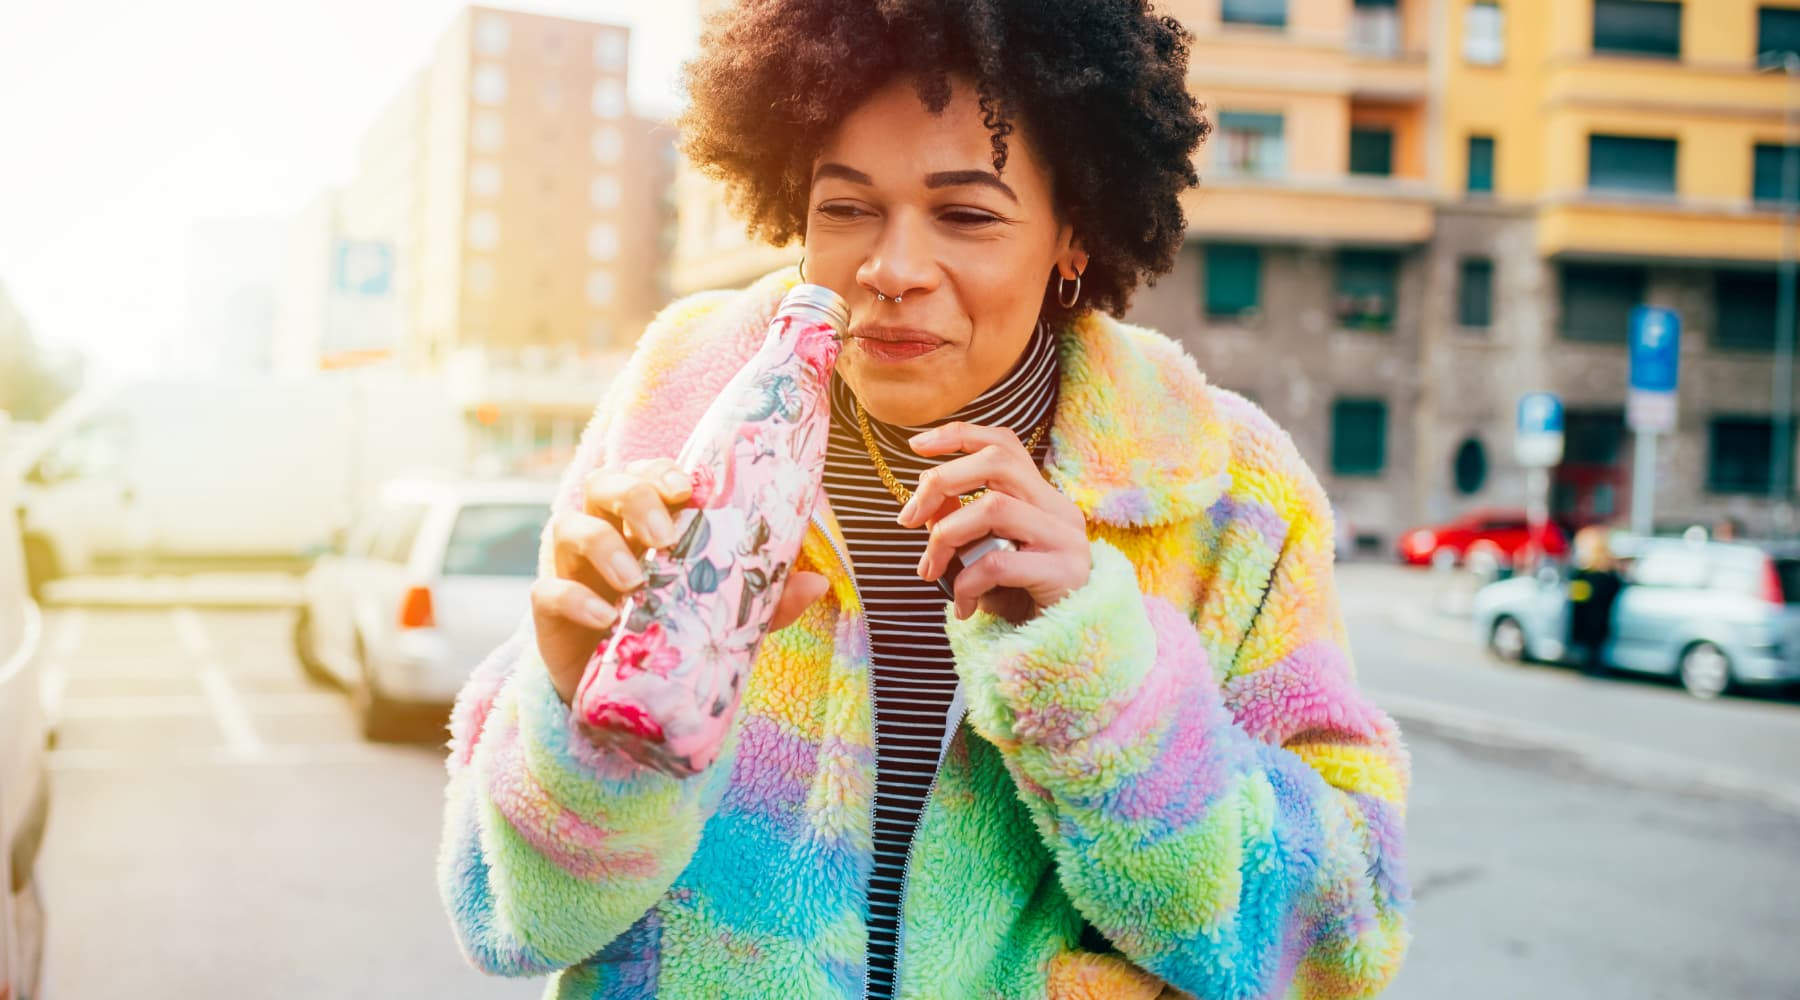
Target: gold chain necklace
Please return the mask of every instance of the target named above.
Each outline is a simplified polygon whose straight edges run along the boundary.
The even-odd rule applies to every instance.
[[[858,400],[854,404],[857,425],[867,452],[879,477],[894,498],[902,505],[909,503],[914,493],[899,482],[882,456],[865,411]],[[1028,454],[1033,453],[1042,437],[1050,428],[1054,414],[1037,425],[1023,445]],[[959,498],[964,507],[979,499],[989,491],[983,488]]]

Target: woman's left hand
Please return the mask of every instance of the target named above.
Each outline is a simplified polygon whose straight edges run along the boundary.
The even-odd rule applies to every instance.
[[[917,435],[908,442],[920,456],[963,455],[926,472],[897,520],[904,526],[929,526],[931,537],[919,568],[920,577],[933,582],[943,574],[956,550],[990,534],[1011,541],[1017,549],[994,551],[963,570],[953,583],[957,618],[967,618],[977,607],[1019,625],[1087,583],[1092,566],[1085,519],[1079,509],[1045,480],[1017,435],[1009,429],[956,422]],[[959,497],[983,488],[988,493],[965,507]]]

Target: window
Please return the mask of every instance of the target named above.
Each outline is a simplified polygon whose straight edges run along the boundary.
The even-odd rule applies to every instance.
[[[492,261],[482,258],[470,259],[466,266],[466,279],[470,293],[483,298],[493,295],[495,283],[495,268]]]
[[[1800,156],[1800,148],[1771,144],[1757,144],[1754,149],[1753,160],[1753,202],[1778,205],[1784,200],[1785,167],[1786,153],[1792,147],[1796,156]]]
[[[1237,320],[1246,313],[1253,313],[1259,308],[1261,279],[1261,250],[1253,246],[1224,244],[1214,244],[1206,247],[1204,259],[1206,314],[1209,319]]]
[[[545,57],[550,61],[560,60],[564,51],[563,36],[557,29],[552,28],[546,30],[542,37],[542,44]]]
[[[1478,438],[1464,439],[1457,451],[1453,463],[1453,476],[1459,495],[1470,496],[1479,493],[1485,484],[1488,472],[1488,462],[1484,445]]]
[[[623,72],[626,68],[628,46],[627,37],[620,31],[604,31],[596,37],[594,55],[596,66],[604,72]]]
[[[471,130],[471,144],[477,151],[490,152],[498,150],[504,142],[504,120],[499,114],[489,111],[479,111],[473,116]]]
[[[1219,164],[1224,170],[1258,176],[1280,176],[1285,170],[1284,120],[1282,115],[1273,113],[1221,112],[1218,121]]]
[[[1490,260],[1483,258],[1470,258],[1462,260],[1458,296],[1459,324],[1465,328],[1486,329],[1492,324],[1492,300],[1493,266]]]
[[[1495,0],[1476,0],[1465,10],[1464,23],[1463,56],[1466,62],[1476,65],[1498,65],[1504,61],[1504,12]]]
[[[588,239],[588,249],[591,257],[598,261],[610,261],[615,259],[619,251],[619,235],[617,227],[610,223],[599,223],[590,228]]]
[[[619,129],[611,125],[595,130],[592,142],[592,148],[596,160],[603,164],[612,164],[618,162],[622,154],[623,138]]]
[[[1378,56],[1396,56],[1401,51],[1401,23],[1396,0],[1354,0],[1350,27],[1350,48],[1355,52]]]
[[[1468,157],[1466,189],[1471,194],[1491,194],[1494,190],[1494,139],[1490,136],[1470,136],[1468,140]]]
[[[477,211],[469,216],[467,227],[467,243],[472,250],[491,250],[497,245],[499,236],[499,219],[495,213],[488,211]]]
[[[1333,474],[1344,476],[1379,476],[1385,465],[1385,441],[1387,418],[1387,407],[1384,401],[1365,399],[1339,399],[1334,402],[1332,412],[1331,457]]]
[[[1673,195],[1676,190],[1676,142],[1671,139],[1632,137],[1594,134],[1589,138],[1589,187],[1590,191],[1659,195]]]
[[[1222,0],[1221,19],[1224,23],[1255,25],[1280,28],[1286,25],[1286,0]]]
[[[589,274],[586,284],[586,292],[589,305],[605,307],[613,304],[616,292],[615,276],[609,271],[594,271]]]
[[[369,558],[392,563],[403,564],[409,561],[415,539],[427,513],[427,507],[422,504],[404,504],[391,507],[383,512],[370,545]]]
[[[494,56],[503,55],[507,50],[510,38],[509,24],[503,16],[495,13],[484,13],[479,16],[475,31],[475,47],[477,52],[483,55]]]
[[[1768,494],[1771,490],[1772,471],[1773,421],[1766,416],[1718,416],[1709,423],[1707,489],[1715,493],[1748,494]],[[1785,491],[1791,491],[1792,471],[1790,467]]]
[[[1340,324],[1347,329],[1383,332],[1392,329],[1398,282],[1399,254],[1387,251],[1346,251],[1339,252],[1336,291],[1337,296],[1336,309]]]
[[[1766,272],[1740,272],[1720,271],[1715,276],[1716,328],[1713,341],[1719,348],[1745,350],[1773,350],[1775,343],[1779,281],[1777,274]]]
[[[448,576],[496,576],[531,577],[536,575],[540,535],[548,516],[546,507],[535,504],[482,504],[465,507],[458,513],[445,551],[443,573]]]
[[[1565,414],[1565,429],[1564,466],[1618,467],[1623,445],[1626,439],[1625,415],[1622,408],[1588,409],[1570,409]]]
[[[502,169],[498,164],[490,161],[479,161],[471,165],[469,175],[469,189],[472,194],[479,197],[490,198],[497,196],[501,190],[502,180]]]
[[[543,81],[540,88],[540,102],[545,111],[558,111],[562,108],[563,100],[562,86],[559,80],[549,79]]]
[[[1652,546],[1637,559],[1630,572],[1630,582],[1635,586],[1692,589],[1706,586],[1710,574],[1704,548],[1682,544],[1661,543]]]
[[[1647,272],[1641,267],[1625,265],[1569,264],[1563,267],[1561,275],[1561,331],[1564,338],[1576,341],[1623,344],[1628,342],[1631,311],[1644,301]]]
[[[475,70],[472,83],[472,92],[477,103],[493,106],[503,103],[507,93],[507,79],[504,69],[496,65],[482,65]]]
[[[592,97],[592,112],[600,118],[614,119],[622,117],[625,112],[625,98],[623,85],[616,79],[604,79],[596,83]]]
[[[608,174],[595,177],[590,186],[590,199],[595,208],[608,209],[616,207],[620,203],[621,191],[619,181],[616,176]]]
[[[1758,8],[1758,54],[1773,54],[1777,62],[1788,53],[1800,53],[1800,8],[1768,7]]]
[[[1593,26],[1593,50],[1597,53],[1621,54],[1667,58],[1679,58],[1681,50],[1682,3],[1666,0],[1595,0]]]
[[[1353,174],[1383,176],[1390,176],[1392,172],[1393,133],[1389,128],[1352,128],[1350,139],[1349,171]]]

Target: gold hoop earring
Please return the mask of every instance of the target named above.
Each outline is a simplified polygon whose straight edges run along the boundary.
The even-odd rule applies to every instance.
[[[1059,275],[1058,294],[1058,301],[1060,306],[1066,310],[1072,309],[1079,300],[1081,289],[1081,276],[1079,272],[1075,280],[1073,295],[1064,296],[1067,280]]]
[[[805,258],[803,254],[797,266],[799,280],[804,284],[806,281],[806,277],[804,271]]]

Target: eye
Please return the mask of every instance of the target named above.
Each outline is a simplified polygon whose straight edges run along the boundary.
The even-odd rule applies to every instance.
[[[987,213],[961,209],[945,212],[941,217],[945,220],[960,227],[975,227],[1000,221],[998,217]]]
[[[848,221],[871,214],[853,205],[837,203],[823,205],[816,209],[816,214],[835,221]]]

